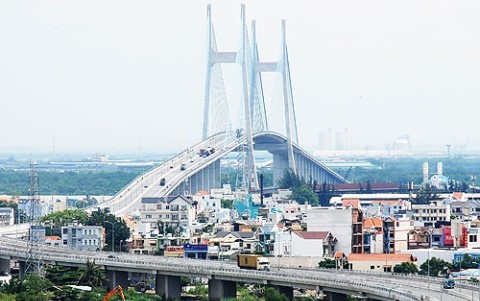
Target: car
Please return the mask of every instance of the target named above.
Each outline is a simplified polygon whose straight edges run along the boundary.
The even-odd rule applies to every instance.
[[[160,182],[160,186],[164,186],[166,182],[165,178],[161,178]]]
[[[185,169],[186,171],[186,164],[184,163],[183,162],[180,166],[180,170],[184,171]]]
[[[452,279],[445,279],[444,281],[443,279],[442,285],[443,283],[443,288],[446,289],[453,289],[455,286],[455,281]]]
[[[119,257],[115,254],[110,254],[109,253],[108,258],[118,259]]]

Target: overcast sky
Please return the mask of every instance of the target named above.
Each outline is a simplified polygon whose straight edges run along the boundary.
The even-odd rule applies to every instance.
[[[473,149],[480,139],[477,120],[480,96],[480,1],[411,0],[391,1],[338,0],[286,1],[215,1],[189,0],[178,1],[60,0],[2,0],[0,4],[0,150],[27,149],[85,150],[112,152],[119,149],[180,150],[199,141],[201,136],[206,54],[206,5],[212,2],[212,13],[219,50],[232,51],[238,46],[240,3],[246,3],[247,23],[256,18],[261,61],[275,59],[279,53],[280,21],[286,19],[289,56],[300,143],[310,151],[318,147],[319,132],[348,130],[352,146],[362,147],[391,143],[400,135],[409,134],[413,145],[429,144],[462,146],[468,141],[468,148]],[[267,104],[281,86],[266,87]],[[239,88],[240,82],[226,82],[227,89]],[[273,105],[269,112],[270,116],[282,113]]]

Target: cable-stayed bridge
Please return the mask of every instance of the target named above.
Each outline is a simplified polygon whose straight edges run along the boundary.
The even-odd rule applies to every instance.
[[[259,186],[255,164],[255,151],[267,151],[273,155],[273,179],[276,184],[286,170],[291,170],[306,180],[330,184],[340,183],[345,181],[341,176],[328,168],[299,145],[286,39],[286,25],[283,19],[281,23],[281,41],[280,58],[276,61],[265,62],[260,60],[257,46],[255,20],[250,25],[251,40],[247,28],[244,5],[241,6],[240,31],[240,43],[236,51],[218,51],[210,5],[207,5],[207,69],[206,73],[202,136],[202,141],[188,148],[176,156],[136,178],[108,201],[100,204],[101,209],[107,207],[116,215],[123,215],[140,208],[141,197],[165,197],[172,195],[195,193],[200,190],[208,190],[221,187],[221,171],[220,160],[228,154],[234,152],[238,153],[240,181],[234,187],[246,191],[258,190]],[[284,131],[269,131],[262,79],[263,73],[274,73],[281,76],[282,98],[276,106],[283,109],[283,116],[274,116],[284,121]],[[231,113],[222,68],[222,64],[235,64],[240,72],[238,85],[241,89],[241,102],[233,117]]]

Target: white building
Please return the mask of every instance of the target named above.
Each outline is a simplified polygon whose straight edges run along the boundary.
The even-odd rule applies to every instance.
[[[49,246],[58,247],[62,247],[62,238],[58,236],[45,236],[45,245]]]
[[[433,201],[428,204],[416,204],[412,205],[413,215],[412,219],[416,222],[421,224],[428,223],[435,223],[439,221],[450,221],[451,213],[450,205],[445,204],[443,201]]]
[[[15,216],[14,213],[14,209],[10,207],[0,207],[0,225],[13,225],[14,223]]]
[[[62,246],[71,249],[85,251],[94,251],[101,250],[104,246],[105,235],[104,234],[104,230],[102,226],[85,226],[81,224],[73,224],[62,227]]]
[[[195,210],[192,199],[182,196],[178,196],[174,197],[163,198],[151,197],[142,198],[142,208],[140,214],[140,221],[143,223],[150,223],[152,229],[156,229],[159,221],[166,224],[176,224],[184,229],[184,233],[188,235],[190,234],[190,229],[192,224],[195,219]]]
[[[351,253],[352,247],[353,220],[352,215],[353,208],[349,206],[345,208],[335,208],[331,207],[327,208],[318,207],[312,208],[307,211],[308,218],[307,223],[307,231],[328,231],[337,239],[336,250],[344,252],[347,255]]]
[[[335,250],[336,240],[330,232],[326,231],[291,231],[291,238],[292,242],[291,247],[291,256],[332,256],[335,254]]]

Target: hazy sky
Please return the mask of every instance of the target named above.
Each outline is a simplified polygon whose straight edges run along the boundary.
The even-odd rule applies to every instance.
[[[182,149],[200,140],[201,136],[206,54],[206,5],[212,2],[212,14],[220,50],[229,51],[236,49],[239,39],[240,2],[246,4],[247,23],[256,18],[261,60],[276,59],[279,52],[280,19],[287,21],[287,40],[300,143],[310,150],[317,146],[319,133],[331,128],[333,132],[348,128],[351,144],[360,147],[390,143],[400,135],[409,134],[413,144],[463,145],[467,140],[471,149],[480,142],[480,133],[477,120],[480,96],[480,1],[404,0],[389,1],[339,0],[285,1],[215,1],[189,0],[176,1],[62,0],[2,0],[0,4],[0,109],[1,114],[0,151],[16,148],[21,149],[114,151],[120,149]],[[266,98],[273,97],[281,87],[266,87]],[[234,89],[242,83],[227,83],[227,89]],[[269,114],[275,116],[277,109],[274,105]]]

